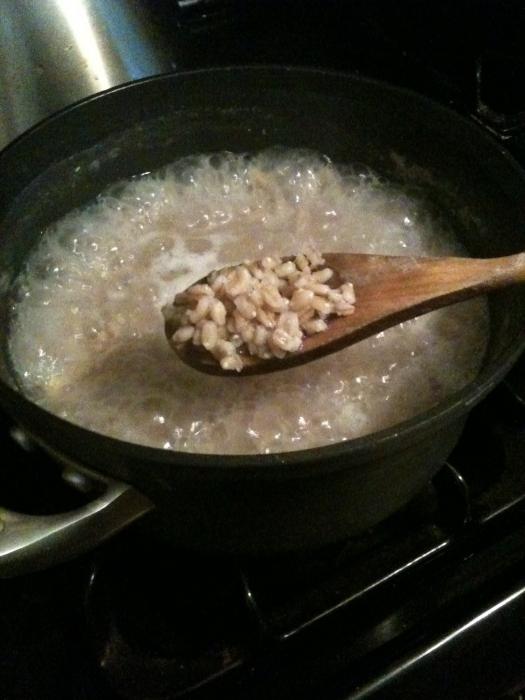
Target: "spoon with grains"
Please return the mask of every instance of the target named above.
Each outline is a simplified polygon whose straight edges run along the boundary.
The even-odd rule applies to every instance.
[[[342,349],[399,323],[436,309],[482,294],[497,288],[525,281],[525,253],[505,257],[488,259],[445,257],[435,258],[335,253],[322,255],[313,249],[308,249],[293,258],[267,257],[214,271],[175,297],[174,301],[163,308],[166,335],[171,346],[184,362],[205,373],[235,376],[270,372],[305,363]]]

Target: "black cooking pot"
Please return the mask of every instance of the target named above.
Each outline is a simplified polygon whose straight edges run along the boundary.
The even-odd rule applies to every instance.
[[[65,462],[107,477],[103,493],[87,507],[73,513],[37,519],[2,511],[4,529],[0,534],[0,570],[5,575],[48,564],[94,544],[154,506],[157,526],[174,544],[210,551],[264,553],[319,546],[362,531],[400,508],[422,488],[448,456],[460,436],[468,410],[498,383],[525,345],[525,293],[521,287],[494,292],[490,298],[490,341],[478,378],[433,409],[386,431],[329,447],[274,455],[236,456],[184,454],[137,446],[95,434],[55,417],[24,398],[17,389],[6,352],[9,305],[8,289],[43,228],[71,209],[84,204],[112,182],[150,170],[188,154],[221,150],[254,151],[277,145],[296,148],[306,147],[328,155],[337,163],[362,163],[411,189],[417,188],[437,210],[447,215],[472,255],[485,257],[516,253],[525,247],[525,174],[499,144],[473,123],[416,94],[362,78],[318,71],[280,68],[232,68],[162,76],[119,87],[72,106],[23,135],[0,155],[0,248],[2,336],[0,403],[29,433]]]

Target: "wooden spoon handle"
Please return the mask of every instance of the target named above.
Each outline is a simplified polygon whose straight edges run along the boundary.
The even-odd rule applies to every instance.
[[[419,258],[395,256],[384,256],[352,255],[345,266],[344,256],[327,254],[325,258],[328,265],[337,263],[337,268],[342,278],[350,280],[354,283],[358,299],[360,289],[367,292],[362,297],[380,302],[383,309],[390,298],[395,307],[406,304],[412,306],[427,299],[434,309],[451,302],[450,296],[454,295],[454,302],[472,297],[493,289],[525,281],[525,252],[515,255],[498,258],[483,259],[471,258]]]
[[[421,274],[415,273],[416,278],[411,289],[415,289],[418,277],[422,286],[427,287],[429,294],[435,295],[441,293],[445,294],[456,291],[462,297],[467,298],[486,291],[516,283],[525,282],[525,252],[515,255],[498,258],[485,259],[465,258],[448,258],[420,260],[417,265]]]
[[[312,358],[321,356],[376,333],[398,323],[439,308],[480,295],[487,291],[516,283],[525,282],[525,252],[512,256],[488,259],[462,258],[420,258],[392,256],[325,254],[326,264],[338,270],[341,279],[353,282],[357,300],[355,311],[352,315],[334,319],[325,332],[307,338],[297,356],[308,353]]]

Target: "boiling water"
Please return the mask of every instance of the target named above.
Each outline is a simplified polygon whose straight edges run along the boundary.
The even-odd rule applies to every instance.
[[[185,159],[160,172],[115,185],[84,210],[72,212],[46,231],[17,283],[10,335],[10,354],[24,391],[43,407],[76,424],[128,441],[162,448],[196,452],[247,453],[295,450],[351,439],[392,425],[429,408],[477,376],[489,329],[486,301],[479,299],[434,312],[396,327],[322,360],[272,375],[231,379],[203,375],[181,364],[164,337],[161,307],[181,290],[214,268],[266,255],[298,253],[309,243],[321,251],[424,255],[449,255],[463,252],[444,224],[432,217],[422,203],[371,175],[340,171],[326,159],[306,152],[263,153],[253,158],[226,154]]]

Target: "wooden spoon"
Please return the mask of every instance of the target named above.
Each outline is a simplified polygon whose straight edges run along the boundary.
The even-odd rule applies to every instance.
[[[334,253],[324,254],[325,266],[335,270],[330,286],[338,286],[346,281],[353,282],[356,297],[355,312],[351,315],[330,318],[327,330],[306,337],[299,350],[281,359],[274,358],[267,360],[249,355],[243,355],[244,366],[240,373],[223,370],[215,358],[202,348],[187,344],[174,348],[184,362],[205,373],[229,376],[267,373],[306,363],[342,349],[399,323],[442,307],[480,295],[495,289],[525,281],[525,253],[504,257],[487,259],[444,257],[436,258]],[[166,322],[166,334],[169,340],[175,330]]]

